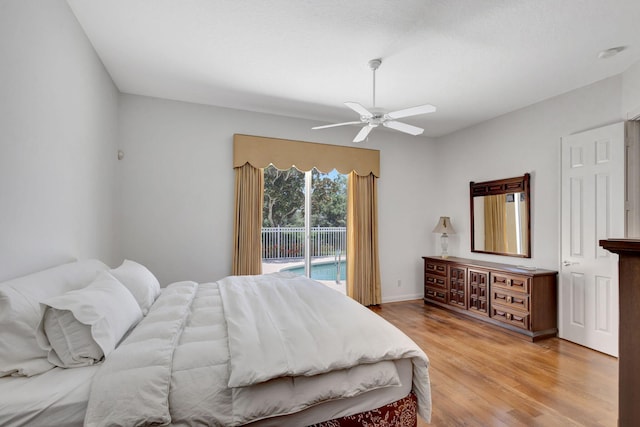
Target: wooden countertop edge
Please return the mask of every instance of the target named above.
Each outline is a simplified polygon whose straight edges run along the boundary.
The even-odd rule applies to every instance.
[[[530,276],[535,276],[556,275],[557,271],[539,268],[532,269],[520,267],[516,265],[477,260],[462,258],[451,256],[447,258],[442,258],[439,256],[422,256],[423,259],[428,259],[437,262],[451,263],[463,265],[474,268],[489,269],[499,270],[515,274]]]
[[[600,246],[614,253],[640,253],[640,239],[606,239],[599,241]]]

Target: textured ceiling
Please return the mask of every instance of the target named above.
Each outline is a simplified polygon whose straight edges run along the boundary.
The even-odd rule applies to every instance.
[[[393,110],[429,103],[437,106],[438,112],[402,120],[425,128],[426,136],[439,136],[620,73],[640,58],[640,0],[629,0],[279,0],[67,0],[71,8],[121,92],[312,119],[322,123],[357,120],[357,115],[342,104],[351,100],[372,107],[372,74],[367,64],[370,59],[382,58],[383,62],[377,73],[377,108]],[[597,52],[617,45],[629,48],[611,59],[598,59]]]

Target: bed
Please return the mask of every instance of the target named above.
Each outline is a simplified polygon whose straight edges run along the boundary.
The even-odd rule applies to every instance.
[[[145,267],[128,260],[115,270],[94,259],[68,264],[0,284],[0,376],[0,425],[104,426],[109,425],[170,425],[279,426],[416,425],[417,414],[429,422],[431,407],[427,356],[404,334],[365,307],[315,281],[287,273],[252,276],[231,276],[213,283],[176,282],[161,291],[156,279]]]

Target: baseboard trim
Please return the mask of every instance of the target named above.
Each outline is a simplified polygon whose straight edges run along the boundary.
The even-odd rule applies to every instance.
[[[419,299],[421,299],[425,296],[421,293],[415,293],[417,294],[412,294],[400,295],[389,297],[383,297],[382,299],[382,303],[398,302]]]

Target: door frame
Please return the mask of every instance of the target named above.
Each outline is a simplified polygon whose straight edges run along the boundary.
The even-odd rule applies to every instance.
[[[625,123],[625,161],[626,165],[625,188],[625,238],[640,238],[640,110],[635,116]]]

